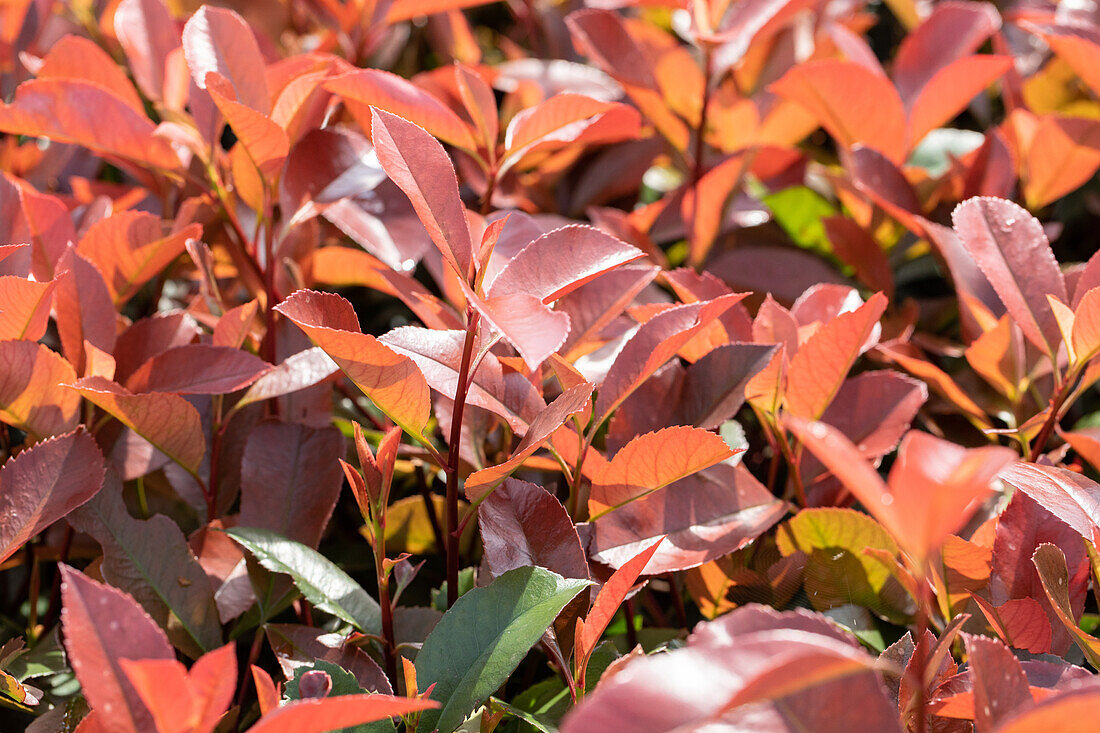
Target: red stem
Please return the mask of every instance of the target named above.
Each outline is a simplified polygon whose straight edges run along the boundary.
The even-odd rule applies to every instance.
[[[469,384],[470,370],[479,317],[475,310],[467,308],[467,329],[456,389],[452,419],[448,453],[446,505],[447,542],[446,551],[447,577],[447,603],[449,608],[457,601],[458,595],[459,556],[458,505],[458,474],[462,423]]]

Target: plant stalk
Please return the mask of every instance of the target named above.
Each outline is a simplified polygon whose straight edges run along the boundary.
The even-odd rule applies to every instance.
[[[458,530],[458,474],[462,423],[470,378],[470,368],[472,360],[474,343],[478,327],[479,315],[471,306],[467,308],[467,329],[460,366],[452,416],[447,465],[446,519],[447,529],[446,561],[447,569],[447,606],[452,606],[458,599],[459,549],[460,532]]]

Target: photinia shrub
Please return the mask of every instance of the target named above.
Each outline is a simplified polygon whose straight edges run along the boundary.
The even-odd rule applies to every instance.
[[[594,732],[715,730],[1036,733],[1095,730],[1100,698],[1100,258],[1094,239],[1100,216],[1100,15],[1086,5],[973,1],[623,0],[504,4],[478,0],[83,1],[17,0],[0,4],[0,730],[52,733]]]

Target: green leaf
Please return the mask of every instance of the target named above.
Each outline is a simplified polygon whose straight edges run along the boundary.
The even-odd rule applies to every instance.
[[[777,545],[784,557],[800,551],[807,556],[804,574],[804,588],[815,610],[823,611],[850,604],[867,608],[877,614],[897,623],[906,623],[907,594],[883,564],[863,552],[864,548],[874,548],[896,556],[898,552],[897,544],[885,529],[871,517],[853,510],[837,508],[810,508],[802,511],[781,526],[776,535]]]
[[[327,697],[363,694],[369,692],[360,686],[354,675],[338,665],[329,661],[318,659],[314,663],[301,666],[295,669],[293,678],[286,683],[284,698],[290,700],[302,700],[299,688],[300,681],[303,674],[313,670],[320,670],[328,674],[332,682],[332,688]],[[393,723],[390,719],[386,719],[356,726],[338,729],[337,733],[383,733],[396,730]]]
[[[424,711],[421,721],[422,730],[453,731],[474,708],[499,688],[568,603],[588,585],[590,581],[567,579],[539,567],[522,567],[503,574],[486,587],[473,589],[460,598],[443,617],[425,641],[416,659],[417,680],[422,689],[435,683],[431,697],[443,703],[442,709]]]
[[[271,571],[289,575],[304,597],[320,610],[331,614],[369,634],[380,634],[381,615],[378,603],[344,571],[313,549],[268,530],[238,527],[227,530],[228,534],[252,553],[262,566]]]
[[[770,209],[776,222],[800,248],[821,252],[832,252],[831,247],[821,220],[837,214],[836,209],[823,197],[808,187],[802,186],[795,186],[767,195],[762,198],[763,203]]]

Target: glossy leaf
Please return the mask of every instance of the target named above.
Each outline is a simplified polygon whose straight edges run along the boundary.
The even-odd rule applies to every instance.
[[[423,129],[393,114],[375,109],[372,113],[372,139],[379,160],[387,174],[408,197],[436,246],[460,277],[468,281],[472,277],[474,262],[473,247],[463,205],[460,200],[453,166],[440,143]]]
[[[8,275],[0,277],[0,339],[36,341],[42,338],[46,329],[56,284],[55,282],[38,282],[20,277]]]
[[[1043,589],[1057,617],[1062,623],[1091,664],[1095,666],[1100,662],[1100,640],[1086,633],[1079,628],[1076,616],[1073,610],[1069,590],[1069,577],[1064,553],[1055,545],[1044,543],[1037,548],[1032,559],[1042,584]]]
[[[253,383],[271,367],[263,360],[245,351],[225,346],[216,346],[201,344],[189,344],[164,351],[143,364],[127,379],[126,387],[133,392],[158,392],[180,394],[226,394],[243,389]]]
[[[258,722],[248,729],[250,733],[282,733],[291,729],[297,733],[328,733],[329,731],[432,709],[439,706],[436,701],[394,697],[386,695],[369,694],[365,695],[345,695],[329,698],[292,701],[282,705],[263,716]]]
[[[257,112],[267,114],[272,107],[261,54],[252,30],[242,17],[232,10],[204,5],[191,17],[183,28],[182,43],[185,58],[195,84],[201,89],[206,89],[207,73],[216,72],[230,81],[240,101]]]
[[[320,610],[329,613],[367,633],[378,633],[380,629],[380,611],[377,602],[341,569],[315,550],[265,529],[237,527],[226,531],[230,536],[252,553],[260,564],[271,571],[289,575],[305,598]]]
[[[587,580],[568,580],[541,568],[525,567],[506,572],[484,588],[475,588],[459,598],[427,638],[416,659],[417,685],[435,684],[430,698],[443,704],[442,710],[425,712],[421,719],[421,726],[449,731],[458,726],[479,700],[484,700],[499,687],[543,634],[567,603],[588,585]]]
[[[1066,302],[1068,298],[1063,278],[1040,223],[1025,210],[1009,201],[985,197],[970,199],[953,211],[953,222],[964,247],[974,259],[1029,340],[1048,353],[1054,353],[1061,339],[1056,320],[1046,299],[1048,293]]]
[[[563,505],[543,488],[517,479],[509,478],[478,506],[478,522],[485,548],[486,563],[494,576],[500,576],[509,570],[529,566],[546,568],[566,578],[588,579],[589,569],[577,531]]]

